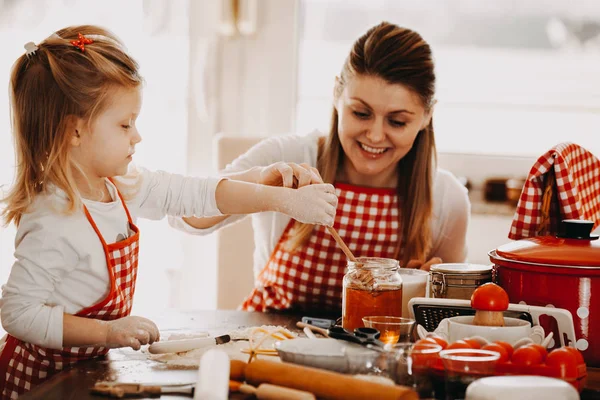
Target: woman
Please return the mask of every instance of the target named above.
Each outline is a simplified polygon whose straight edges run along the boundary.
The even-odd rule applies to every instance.
[[[464,262],[466,257],[465,239],[470,209],[466,190],[451,174],[436,167],[436,153],[432,120],[435,81],[434,68],[430,47],[416,32],[384,22],[369,30],[355,42],[335,83],[333,115],[329,135],[325,138],[318,132],[305,136],[288,135],[270,138],[258,144],[227,167],[225,172],[238,179],[267,185],[302,186],[323,181],[333,183],[339,198],[334,226],[355,255],[395,258],[405,267],[426,269],[438,262]],[[300,224],[281,214],[264,213],[253,216],[255,243],[254,268],[257,286],[243,304],[241,309],[261,311],[268,309],[340,310],[342,281],[346,260],[324,227]],[[206,234],[235,221],[238,217],[221,217],[172,221],[175,226],[192,233]],[[274,167],[267,169],[254,168],[280,161]]]

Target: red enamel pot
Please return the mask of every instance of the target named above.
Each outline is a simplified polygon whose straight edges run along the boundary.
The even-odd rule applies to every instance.
[[[568,344],[576,347],[581,351],[588,367],[600,367],[600,242],[597,235],[592,235],[593,223],[589,221],[573,220],[563,220],[561,234],[554,236],[541,236],[519,240],[503,245],[488,253],[496,271],[496,282],[507,291],[511,303],[524,303],[537,306],[552,306],[569,310],[573,317],[576,338],[576,342]],[[547,334],[553,330],[556,340],[558,331],[554,319],[539,319]]]

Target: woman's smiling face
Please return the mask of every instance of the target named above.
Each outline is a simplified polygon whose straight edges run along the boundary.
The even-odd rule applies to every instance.
[[[349,80],[336,100],[335,105],[338,115],[338,135],[345,154],[342,173],[342,178],[352,184],[376,187],[395,187],[397,183],[397,164],[410,150],[419,132],[429,124],[431,117],[431,111],[425,109],[419,97],[412,91],[400,84],[391,84],[378,77],[356,75]]]

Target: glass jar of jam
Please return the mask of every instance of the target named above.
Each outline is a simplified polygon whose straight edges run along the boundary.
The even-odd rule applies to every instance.
[[[384,258],[362,257],[353,262],[349,261],[347,265],[348,268],[343,280],[342,311],[342,327],[352,331],[356,328],[364,326],[362,318],[368,316],[402,316],[402,279],[398,270],[400,265],[397,260]]]

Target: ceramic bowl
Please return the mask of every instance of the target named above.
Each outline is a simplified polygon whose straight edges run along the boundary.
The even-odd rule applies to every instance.
[[[298,338],[298,339],[279,341],[275,343],[275,347],[282,361],[312,367],[330,370],[336,372],[357,374],[366,372],[375,365],[381,353],[366,348],[362,346],[349,343],[334,339],[316,339]]]
[[[453,342],[467,337],[480,336],[491,342],[499,340],[507,342],[513,345],[518,341],[524,338],[530,337],[532,330],[531,324],[527,321],[515,318],[505,317],[505,327],[479,326],[473,324],[473,316],[457,316],[448,318],[448,341]]]

